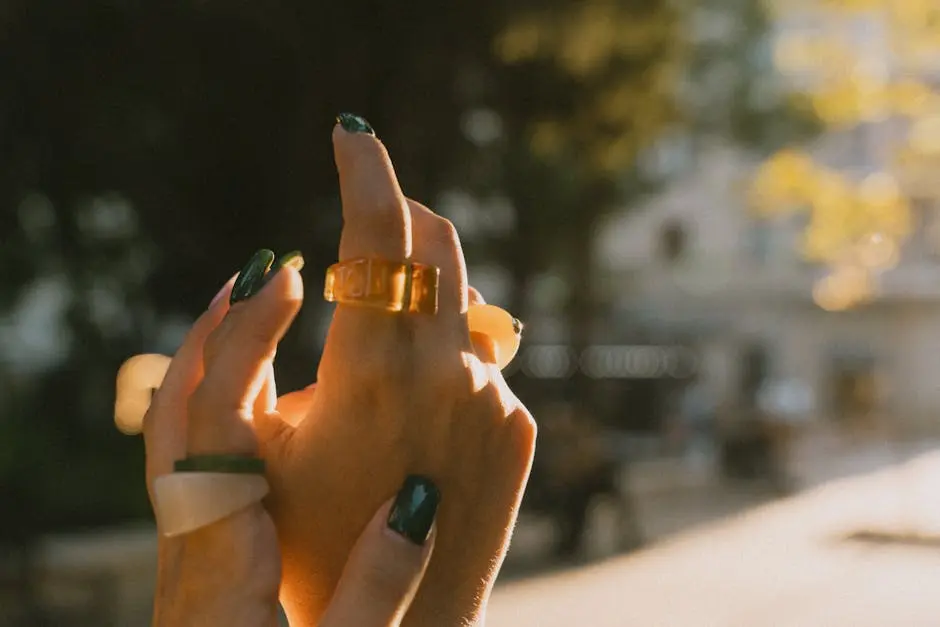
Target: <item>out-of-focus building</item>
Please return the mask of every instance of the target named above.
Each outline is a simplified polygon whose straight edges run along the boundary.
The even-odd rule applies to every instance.
[[[819,417],[826,420],[886,416],[907,427],[940,425],[940,322],[940,258],[928,241],[933,207],[915,207],[923,224],[907,244],[896,267],[879,275],[874,302],[834,314],[815,303],[812,288],[827,270],[804,262],[799,254],[798,242],[803,225],[798,217],[767,222],[753,215],[746,206],[744,190],[759,161],[720,143],[701,148],[690,169],[662,193],[641,205],[614,217],[598,231],[597,262],[604,277],[605,294],[617,314],[661,330],[663,336],[695,337],[701,353],[700,373],[728,405],[739,407],[755,406],[760,387],[768,378],[801,380],[813,389]],[[823,137],[818,150],[836,151],[843,137]],[[850,139],[842,144],[847,157],[858,158]]]
[[[823,310],[813,288],[828,269],[804,262],[798,250],[806,215],[763,221],[748,209],[745,191],[759,165],[758,158],[715,140],[666,143],[657,154],[658,164],[675,177],[662,193],[612,219],[599,230],[597,262],[604,276],[606,297],[620,317],[633,319],[672,335],[696,337],[701,354],[701,374],[728,407],[754,407],[761,385],[770,379],[804,381],[814,393],[817,418],[828,422],[857,418],[881,418],[903,430],[940,428],[940,257],[937,245],[939,189],[932,176],[913,179],[895,169],[912,204],[913,230],[894,267],[876,275],[872,302],[836,313]],[[826,132],[807,147],[814,159],[859,181],[890,166],[898,143],[908,131],[907,122],[888,115],[878,116],[847,130]],[[833,28],[858,51],[858,67],[844,69],[890,80],[899,70],[883,14],[847,13],[838,24],[820,17],[811,1],[775,23],[775,37],[790,35],[826,36],[826,29]],[[918,59],[919,78],[935,86],[940,75],[940,54]],[[810,65],[803,74],[789,75],[787,80],[808,84],[828,79]]]

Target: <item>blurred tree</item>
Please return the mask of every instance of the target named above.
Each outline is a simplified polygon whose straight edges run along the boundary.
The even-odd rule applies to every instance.
[[[780,19],[801,18],[814,28],[792,28],[780,34],[775,51],[776,65],[790,78],[795,89],[805,94],[834,141],[843,141],[843,152],[854,153],[850,163],[836,162],[793,145],[771,157],[757,175],[752,188],[752,205],[764,216],[804,213],[807,224],[799,250],[807,260],[828,266],[830,273],[818,282],[813,293],[819,307],[838,311],[864,303],[875,297],[877,275],[898,263],[903,245],[920,226],[936,250],[936,218],[919,215],[917,210],[937,205],[940,195],[934,174],[940,151],[940,119],[937,115],[940,96],[933,79],[940,42],[940,8],[931,0],[892,2],[888,0],[828,0],[824,2],[776,3]]]
[[[682,138],[691,151],[703,139],[719,137],[764,155],[787,142],[813,133],[816,127],[806,101],[781,91],[772,65],[769,17],[761,0],[712,0],[692,3],[628,2],[541,3],[507,21],[497,36],[487,76],[491,79],[477,106],[497,112],[503,131],[500,140],[484,147],[487,157],[478,173],[484,183],[478,193],[487,194],[487,186],[508,197],[515,211],[515,230],[483,242],[487,252],[509,269],[512,282],[510,309],[525,318],[533,280],[545,271],[563,276],[568,286],[567,323],[576,352],[597,338],[597,326],[605,324],[605,312],[595,287],[593,248],[596,233],[609,213],[622,210],[669,179],[643,165],[668,143]],[[590,407],[592,382],[576,375],[571,381],[579,404]]]
[[[110,418],[114,375],[123,358],[138,351],[173,350],[187,324],[256,247],[304,250],[313,277],[334,258],[341,223],[329,135],[336,112],[350,109],[368,116],[391,149],[407,193],[421,199],[439,188],[463,141],[453,84],[461,61],[487,49],[489,15],[469,3],[445,6],[425,1],[402,8],[375,1],[346,6],[298,1],[250,3],[29,0],[4,3],[0,16],[0,78],[5,96],[0,106],[0,237],[1,304],[6,313],[3,372],[18,400],[2,399],[4,413],[17,412],[15,432],[0,463],[3,495],[32,493],[35,515],[24,530],[92,524],[146,514],[140,447],[116,433]],[[324,307],[318,303],[319,280],[309,280],[310,301],[278,359],[282,382],[296,387],[314,376]]]
[[[30,494],[29,515],[3,522],[29,533],[146,515],[141,448],[117,434],[110,419],[114,372],[134,352],[175,349],[187,324],[255,248],[302,249],[308,260],[308,303],[278,357],[279,379],[294,388],[313,378],[326,308],[320,305],[318,272],[333,260],[341,223],[329,136],[335,113],[348,109],[367,116],[392,152],[407,195],[427,201],[454,187],[510,199],[516,227],[485,248],[514,276],[513,311],[523,313],[533,277],[555,268],[572,286],[569,314],[576,344],[586,344],[598,310],[591,269],[593,230],[601,217],[651,187],[637,162],[665,131],[724,133],[727,128],[754,140],[777,110],[731,96],[726,109],[702,105],[697,81],[718,61],[738,63],[731,76],[754,76],[747,52],[762,30],[756,0],[710,4],[744,20],[727,39],[696,40],[694,20],[705,5],[646,0],[414,2],[403,5],[372,0],[355,3],[87,0],[7,0],[0,10],[0,281],[0,340],[4,422],[0,464],[0,501]],[[590,398],[579,386],[575,399]],[[747,93],[745,81],[732,94]]]

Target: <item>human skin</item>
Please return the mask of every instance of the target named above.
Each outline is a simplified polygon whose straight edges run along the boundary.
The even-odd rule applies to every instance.
[[[370,133],[352,133],[337,124],[332,135],[343,203],[344,226],[339,251],[340,261],[371,256],[394,260],[408,259],[440,267],[439,308],[436,315],[398,314],[339,304],[330,327],[315,387],[285,397],[255,421],[273,490],[269,505],[277,528],[283,562],[281,598],[292,624],[315,625],[326,607],[352,545],[378,505],[395,492],[405,475],[415,473],[430,477],[442,492],[435,549],[426,576],[403,623],[413,625],[470,625],[479,623],[511,536],[534,453],[536,430],[532,417],[507,386],[483,337],[471,337],[466,321],[467,304],[483,300],[467,286],[466,266],[456,231],[449,222],[403,195],[384,145]]]
[[[403,195],[384,147],[371,133],[352,133],[337,125],[333,137],[343,201],[344,228],[340,248],[340,260],[368,257],[417,261],[441,267],[438,315],[393,314],[345,305],[337,306],[315,386],[277,398],[272,366],[276,346],[296,314],[302,300],[302,283],[294,270],[280,272],[257,297],[272,299],[265,318],[251,321],[257,332],[233,342],[233,329],[249,308],[216,306],[192,330],[197,339],[182,348],[151,408],[181,416],[222,412],[237,418],[222,443],[212,438],[211,421],[188,420],[185,438],[144,420],[150,441],[169,440],[176,452],[260,451],[267,463],[272,495],[253,523],[239,533],[269,543],[275,527],[281,558],[267,567],[259,549],[247,563],[259,563],[256,573],[281,572],[280,595],[292,625],[318,625],[334,592],[353,545],[379,506],[397,491],[408,473],[430,477],[441,491],[434,556],[403,624],[422,625],[467,625],[479,623],[510,539],[534,452],[535,426],[531,416],[506,386],[486,338],[467,331],[467,304],[483,300],[467,283],[465,264],[454,226]],[[179,585],[172,575],[185,560],[187,540],[161,542],[161,590]],[[250,366],[234,374],[209,375],[196,353],[207,361],[231,350],[251,351]],[[271,599],[271,577],[252,579],[248,571],[244,590],[256,590],[260,606]],[[151,458],[148,450],[148,479],[169,471],[173,458]],[[189,585],[210,588],[225,569],[216,568]],[[235,397],[219,398],[219,389],[240,390]],[[199,543],[192,553],[207,549]]]

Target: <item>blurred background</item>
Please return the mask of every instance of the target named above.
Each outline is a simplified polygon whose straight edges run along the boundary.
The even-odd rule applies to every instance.
[[[335,258],[341,220],[330,136],[336,113],[350,110],[369,119],[394,158],[404,191],[455,222],[467,254],[472,284],[527,323],[522,349],[506,376],[540,423],[538,451],[524,510],[491,611],[490,625],[940,625],[940,552],[940,463],[930,453],[940,440],[940,184],[932,169],[940,163],[940,3],[936,0],[475,0],[341,3],[102,0],[1,0],[0,28],[0,625],[148,625],[156,543],[143,481],[143,443],[114,429],[114,375],[125,358],[140,352],[172,353],[219,286],[259,247],[304,251],[308,300],[277,357],[282,392],[312,381],[332,309],[318,299],[324,270]]]

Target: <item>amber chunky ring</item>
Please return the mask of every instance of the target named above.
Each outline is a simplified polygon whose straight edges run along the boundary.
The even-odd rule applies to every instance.
[[[369,307],[388,312],[424,313],[434,315],[438,308],[439,269],[433,266],[412,262],[403,263],[374,258],[361,258],[336,263],[327,270],[323,297],[329,302]],[[469,308],[467,318],[470,331],[486,334],[493,340],[497,354],[497,363],[500,368],[505,368],[517,353],[521,341],[522,323],[503,309],[490,305],[474,305]]]
[[[385,260],[364,258],[337,263],[327,270],[324,296],[327,301],[364,306],[391,312],[421,313],[435,315],[438,308],[439,268],[425,264],[393,262]],[[171,357],[154,354],[145,354],[133,357],[124,363],[118,372],[116,384],[115,422],[119,430],[128,435],[139,434],[153,394],[161,385],[171,362]],[[522,331],[522,323],[500,307],[484,304],[471,306],[467,313],[468,331],[485,334],[491,338],[496,349],[497,365],[503,369],[512,361],[519,349]],[[176,471],[185,472],[194,470],[185,463]],[[244,470],[250,474],[258,470]],[[205,474],[200,480],[207,480]]]
[[[414,313],[436,315],[438,307],[439,268],[415,262],[397,262],[374,258],[361,258],[340,262],[327,269],[323,297],[329,302],[373,308],[395,313]]]

